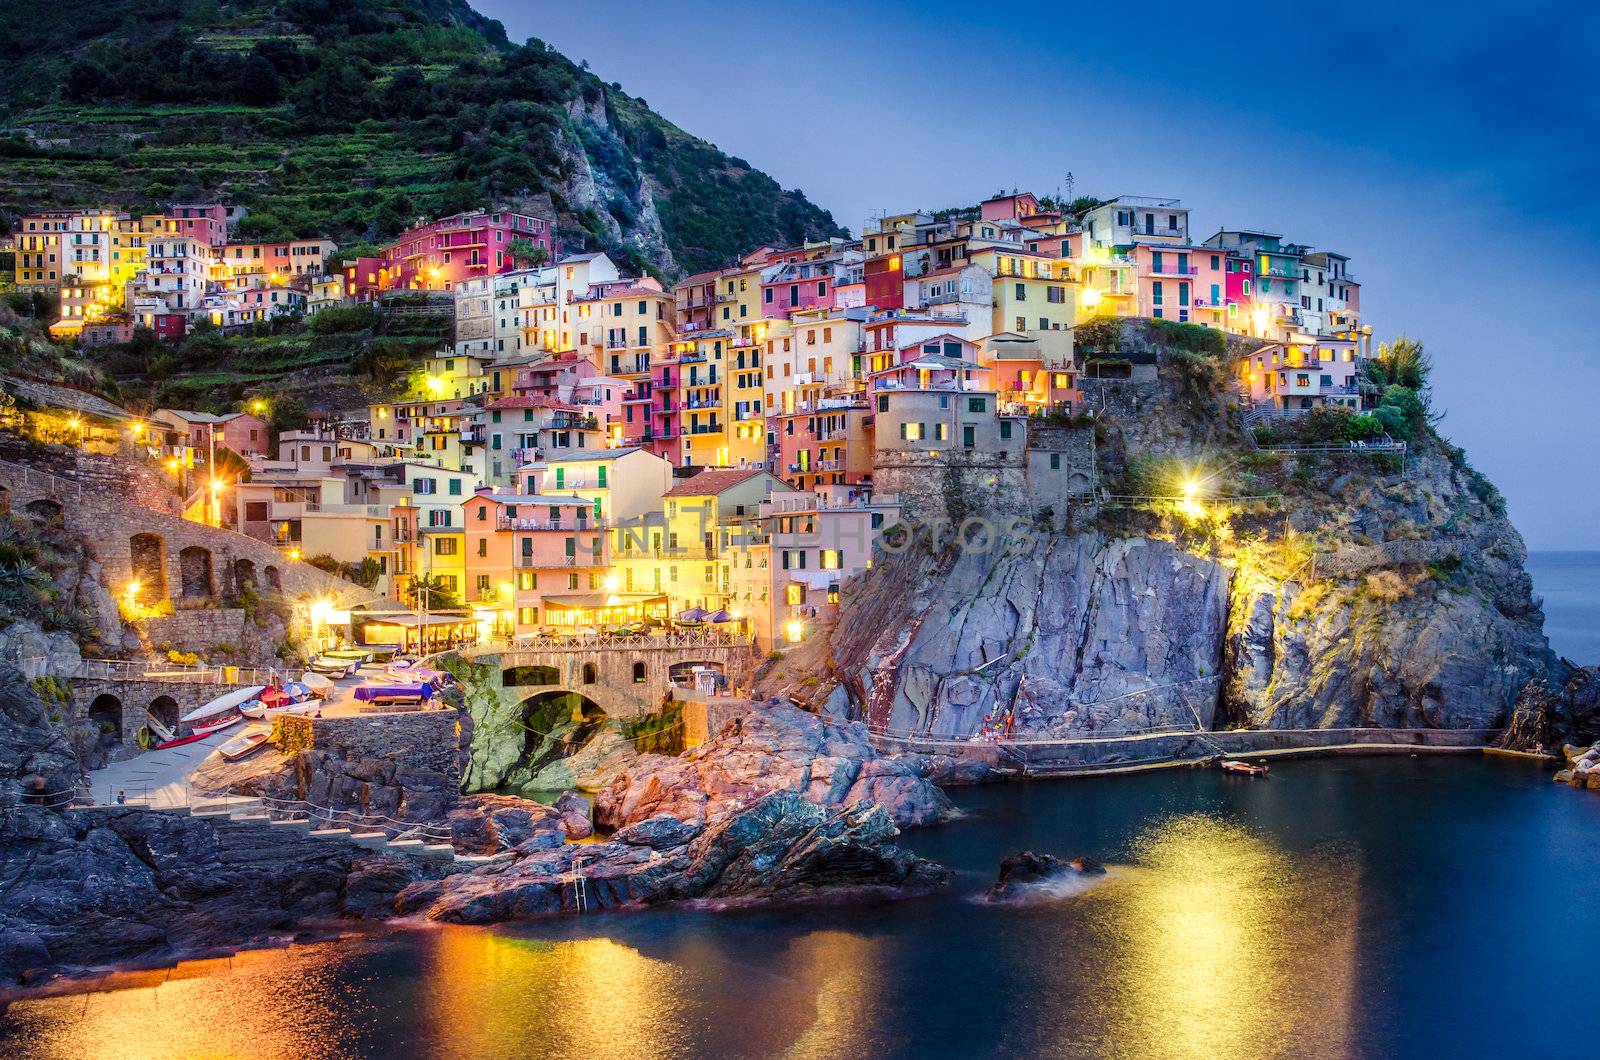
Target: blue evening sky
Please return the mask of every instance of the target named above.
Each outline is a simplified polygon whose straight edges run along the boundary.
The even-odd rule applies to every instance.
[[[1424,340],[1436,361],[1434,404],[1449,414],[1442,428],[1502,489],[1531,548],[1600,548],[1600,438],[1594,410],[1600,391],[1599,206],[1584,197],[1600,187],[1600,104],[1589,50],[1600,26],[1596,7],[1548,3],[1345,3],[1254,7],[1184,4],[985,4],[883,0],[742,5],[611,0],[599,5],[473,0],[517,41],[535,35],[646,101],[672,121],[806,193],[855,233],[868,213],[969,204],[1004,187],[1055,193],[1070,170],[1078,194],[1172,195],[1186,201],[1199,239],[1223,225],[1261,228],[1348,255],[1362,287],[1365,319],[1384,340],[1403,332]]]

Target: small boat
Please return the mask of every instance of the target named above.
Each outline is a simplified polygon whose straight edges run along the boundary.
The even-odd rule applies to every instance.
[[[257,698],[266,690],[267,686],[253,685],[238,688],[217,697],[191,712],[182,716],[181,722],[197,726],[208,723],[208,719],[213,719],[231,712],[237,715],[240,705]]]
[[[262,729],[255,729],[230,738],[217,748],[217,753],[227,760],[236,761],[248,756],[266,744],[270,739],[270,732]]]
[[[307,669],[299,678],[299,683],[308,689],[311,695],[315,697],[325,696],[327,692],[333,688],[333,682],[328,677]]]
[[[1263,764],[1253,764],[1237,760],[1224,759],[1220,763],[1220,768],[1225,772],[1243,775],[1263,777],[1268,775],[1268,767]]]
[[[354,656],[348,653],[326,652],[312,660],[310,667],[313,673],[337,677],[352,676],[366,659],[366,655]]]
[[[199,741],[245,720],[244,716],[238,712],[195,725],[187,735],[182,736],[155,744],[153,749],[166,749],[185,745]]]
[[[370,661],[379,662],[388,662],[400,653],[402,646],[395,644],[367,644],[361,646],[359,650],[365,652]]]
[[[247,717],[258,720],[267,720],[280,715],[309,715],[321,709],[321,703],[314,699],[280,702],[275,705],[269,705],[260,700],[253,701],[244,705],[240,711]]]

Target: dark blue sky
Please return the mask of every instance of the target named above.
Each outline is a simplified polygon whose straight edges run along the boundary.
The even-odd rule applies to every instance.
[[[1436,362],[1434,406],[1449,413],[1442,427],[1502,489],[1531,548],[1600,548],[1600,434],[1594,409],[1600,394],[1599,206],[1582,197],[1600,187],[1600,101],[1592,52],[1600,15],[1589,5],[1372,3],[1367,0],[1289,6],[915,3],[886,0],[741,5],[613,0],[600,5],[474,0],[517,40],[536,35],[638,96],[674,122],[805,192],[856,233],[869,212],[968,204],[1005,186],[1054,193],[1070,170],[1079,194],[1173,195],[1186,200],[1201,238],[1220,226],[1259,227],[1349,255],[1363,291],[1365,317],[1382,339],[1406,332],[1425,341]]]

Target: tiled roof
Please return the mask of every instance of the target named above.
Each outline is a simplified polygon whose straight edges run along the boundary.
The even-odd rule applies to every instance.
[[[714,469],[703,471],[674,485],[664,496],[669,497],[698,496],[716,496],[765,472],[763,468],[735,468],[731,469]]]

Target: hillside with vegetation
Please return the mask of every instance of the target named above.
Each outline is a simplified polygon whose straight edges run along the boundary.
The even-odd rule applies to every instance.
[[[0,213],[107,203],[138,212],[168,201],[221,198],[249,209],[236,234],[250,240],[327,234],[349,248],[385,240],[416,220],[494,202],[553,209],[568,249],[604,249],[627,268],[669,276],[721,266],[763,241],[784,244],[844,234],[828,213],[758,170],[678,128],[646,105],[535,39],[519,46],[507,40],[503,27],[456,0],[12,0],[0,9]]]

